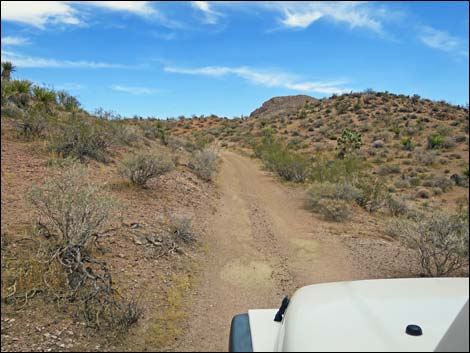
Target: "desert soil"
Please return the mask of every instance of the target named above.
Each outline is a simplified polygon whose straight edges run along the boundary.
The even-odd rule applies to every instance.
[[[217,182],[220,190],[218,210],[210,219],[205,241],[209,246],[204,264],[203,279],[193,301],[194,305],[187,333],[176,349],[188,351],[227,351],[231,317],[252,308],[278,308],[284,295],[292,295],[296,289],[308,284],[367,278],[368,274],[357,266],[349,255],[349,249],[340,238],[327,233],[324,223],[316,221],[311,213],[303,208],[302,191],[293,186],[282,184],[273,178],[272,174],[263,171],[259,162],[233,152],[223,151],[222,163]]]

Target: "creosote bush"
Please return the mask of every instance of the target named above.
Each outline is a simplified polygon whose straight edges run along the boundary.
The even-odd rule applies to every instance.
[[[356,200],[357,204],[369,212],[373,213],[377,211],[382,208],[385,204],[387,197],[387,193],[386,186],[381,179],[377,178],[363,176],[355,181],[354,186],[361,190],[361,196]]]
[[[306,157],[291,150],[278,141],[273,138],[271,129],[267,129],[263,132],[264,136],[262,142],[255,147],[255,155],[260,158],[261,158],[268,169],[278,174],[284,181],[303,182],[309,177],[311,169],[310,164]]]
[[[320,157],[314,164],[310,175],[311,179],[317,182],[342,182],[343,180],[347,180],[351,182],[355,179],[366,169],[367,165],[363,158],[354,155],[350,155],[342,159],[334,159],[330,160]]]
[[[188,163],[189,168],[190,168],[201,178],[206,181],[212,181],[217,167],[218,155],[214,150],[207,148],[201,151],[195,151],[192,155]]]
[[[167,173],[171,171],[175,168],[174,163],[168,155],[161,153],[157,153],[153,154],[141,154],[132,156],[124,159],[118,169],[119,173],[124,177],[129,179],[134,184],[144,186],[147,182],[149,180]]]

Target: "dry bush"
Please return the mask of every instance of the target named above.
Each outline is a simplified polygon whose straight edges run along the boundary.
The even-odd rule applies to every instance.
[[[139,318],[139,313],[135,304],[122,299],[113,285],[111,273],[105,262],[93,256],[92,247],[94,238],[102,233],[112,207],[112,201],[103,193],[102,189],[91,182],[85,168],[79,165],[75,165],[63,171],[56,177],[47,181],[42,187],[33,189],[30,194],[30,199],[36,209],[38,216],[36,239],[42,239],[39,243],[37,261],[43,267],[38,274],[44,285],[41,289],[48,299],[54,300],[65,308],[73,308],[76,315],[90,327],[97,328],[117,328],[126,329]]]
[[[196,240],[195,236],[193,232],[191,224],[192,220],[190,216],[180,215],[174,214],[169,217],[168,222],[168,230],[170,234],[174,236],[177,240],[181,240],[187,242]]]
[[[318,208],[320,214],[322,214],[325,219],[329,221],[340,222],[350,219],[352,213],[351,210],[351,206],[347,202],[342,200],[323,199],[319,201]]]
[[[390,226],[394,232],[405,245],[415,249],[424,275],[432,277],[438,277],[450,275],[468,265],[469,227],[468,220],[468,216],[454,215],[438,212],[434,212],[431,216],[427,217],[420,215],[411,219],[394,219]]]
[[[431,177],[423,180],[422,185],[422,186],[429,187],[434,187],[442,189],[443,191],[447,191],[451,189],[453,185],[453,183],[451,179],[446,177],[447,176],[440,176],[436,177]]]
[[[407,203],[401,198],[397,196],[391,195],[386,199],[386,206],[387,208],[393,216],[397,216],[404,215],[409,211],[409,207]]]
[[[169,156],[163,153],[157,154],[141,154],[129,157],[124,159],[118,169],[118,172],[124,177],[129,179],[133,183],[137,185],[144,186],[147,182],[149,180],[167,173],[173,170],[175,166],[173,162]]]
[[[107,161],[106,154],[107,150],[110,144],[110,138],[105,133],[102,126],[85,119],[84,117],[72,114],[60,128],[60,132],[54,136],[51,142],[51,146],[53,150],[63,157],[72,157],[76,158],[81,162],[85,162],[87,158],[94,159],[103,162]]]
[[[387,164],[383,164],[379,169],[378,174],[382,176],[383,176],[391,174],[398,174],[402,171],[401,170],[399,165]]]
[[[121,121],[115,121],[111,126],[113,130],[113,140],[118,144],[123,145],[132,146],[136,145],[141,138],[141,136],[136,128],[132,126],[128,126],[124,125]]]
[[[1,117],[10,117],[16,119],[21,118],[23,115],[23,110],[21,109],[16,105],[10,102],[7,102],[4,106],[2,103],[1,110]]]
[[[437,158],[435,153],[430,151],[417,150],[414,155],[416,160],[422,165],[426,166],[430,166],[436,163]]]
[[[31,108],[19,116],[15,123],[15,127],[19,135],[23,138],[27,140],[44,137],[44,132],[47,127],[48,122],[48,118],[45,111]]]
[[[349,201],[355,201],[362,198],[362,193],[359,189],[348,183],[330,183],[327,182],[323,183],[313,183],[307,192],[307,197],[306,201],[307,207],[313,210],[317,210],[319,203],[322,199],[340,200]]]
[[[30,195],[30,198],[40,217],[40,222],[46,229],[49,234],[53,234],[59,238],[59,242],[67,245],[84,247],[88,245],[94,234],[98,233],[106,221],[112,205],[110,199],[104,196],[98,186],[92,184],[88,179],[86,169],[78,165],[73,165],[68,169],[62,170],[59,176],[53,179],[48,180],[42,188],[33,188]]]
[[[315,212],[322,214],[326,220],[340,222],[349,219],[351,216],[352,210],[349,202],[358,200],[362,198],[362,192],[351,184],[345,183],[316,183],[311,186],[307,192],[306,202],[306,206]]]
[[[218,156],[215,151],[207,148],[201,151],[197,151],[193,153],[188,163],[189,168],[191,168],[201,178],[206,181],[212,181],[217,167]]]

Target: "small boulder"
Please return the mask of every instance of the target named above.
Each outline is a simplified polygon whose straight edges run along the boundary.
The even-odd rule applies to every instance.
[[[382,140],[377,140],[373,142],[372,145],[373,148],[380,148],[384,147],[384,141]]]

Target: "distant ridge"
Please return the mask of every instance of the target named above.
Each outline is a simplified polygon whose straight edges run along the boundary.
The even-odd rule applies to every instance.
[[[299,109],[303,107],[308,103],[318,102],[318,100],[310,96],[306,95],[295,95],[291,96],[286,96],[274,97],[263,103],[261,107],[255,110],[250,114],[250,118],[259,117],[266,117],[268,118],[274,115],[294,113]]]

